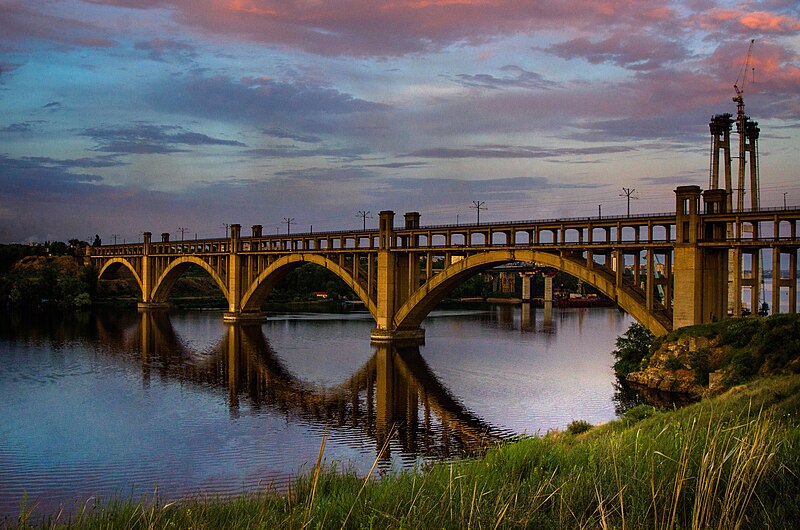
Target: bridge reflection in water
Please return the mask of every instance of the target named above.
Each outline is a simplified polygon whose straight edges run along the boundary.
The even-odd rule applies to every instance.
[[[141,313],[136,335],[128,346],[140,352],[143,383],[148,386],[154,370],[159,377],[175,378],[184,382],[226,391],[231,416],[237,417],[243,407],[255,411],[265,408],[302,420],[324,425],[329,428],[356,431],[374,441],[377,454],[386,446],[381,458],[385,467],[390,464],[391,451],[398,450],[405,457],[439,460],[477,453],[511,433],[494,428],[469,411],[440,382],[420,354],[418,346],[376,342],[373,356],[341,383],[328,387],[306,383],[286,369],[258,324],[228,324],[222,339],[207,352],[194,352],[174,330],[167,311],[146,311]]]

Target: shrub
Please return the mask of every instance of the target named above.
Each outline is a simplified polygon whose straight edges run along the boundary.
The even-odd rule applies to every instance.
[[[617,360],[614,364],[614,369],[617,375],[624,378],[629,373],[640,369],[643,361],[649,357],[654,337],[645,327],[637,323],[633,323],[623,335],[616,340],[616,348],[612,353]]]
[[[593,426],[592,424],[586,421],[582,420],[574,420],[567,425],[567,431],[569,434],[576,435],[590,430]]]
[[[674,356],[669,358],[665,361],[664,366],[668,369],[673,371],[681,369],[685,367],[684,364],[676,357]]]
[[[643,404],[634,407],[625,412],[623,419],[627,425],[631,425],[651,416],[657,411],[653,406]]]
[[[702,348],[689,353],[689,361],[695,375],[695,383],[702,385],[707,385],[709,381],[709,374],[711,370],[709,358],[710,351],[706,348]]]

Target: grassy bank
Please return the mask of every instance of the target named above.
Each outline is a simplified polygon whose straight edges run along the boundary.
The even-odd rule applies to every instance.
[[[228,500],[194,499],[171,503],[158,499],[110,502],[103,508],[90,508],[68,520],[58,519],[36,523],[43,528],[570,528],[792,528],[800,518],[800,431],[800,375],[761,379],[722,395],[676,411],[658,412],[644,405],[631,410],[622,419],[584,431],[578,422],[565,432],[517,441],[493,448],[482,458],[371,479],[321,465],[295,483],[288,494],[261,493]],[[22,514],[19,527],[28,527]]]

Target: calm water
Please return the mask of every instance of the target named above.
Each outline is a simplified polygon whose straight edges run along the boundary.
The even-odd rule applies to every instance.
[[[616,416],[611,352],[616,337],[627,329],[631,318],[615,309],[555,309],[551,315],[538,308],[523,316],[520,307],[500,307],[490,311],[436,312],[425,321],[426,344],[401,348],[371,345],[368,336],[374,322],[366,315],[282,315],[256,326],[224,325],[218,312],[130,314],[100,317],[78,316],[42,322],[0,320],[0,517],[17,515],[23,494],[40,514],[74,509],[78,500],[158,493],[161,500],[199,493],[232,494],[268,487],[285,487],[291,477],[312,467],[325,436],[325,460],[365,474],[383,445],[387,448],[378,468],[385,470],[412,466],[422,461],[459,457],[504,436],[563,428],[575,418],[600,423]]]

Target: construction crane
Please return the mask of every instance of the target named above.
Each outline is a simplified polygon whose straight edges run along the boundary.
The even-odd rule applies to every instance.
[[[759,205],[759,191],[757,153],[757,139],[759,130],[756,122],[752,122],[745,114],[744,94],[749,74],[751,70],[750,63],[755,39],[751,39],[744,62],[734,85],[735,95],[732,99],[737,105],[737,112],[736,127],[739,139],[737,202],[737,211],[744,211],[746,155],[750,153],[751,167],[751,201],[753,209],[757,209]]]
[[[732,99],[737,105],[737,129],[743,128],[745,116],[744,111],[744,93],[748,75],[750,68],[750,62],[755,39],[751,39],[745,60],[734,85],[734,89],[736,94]],[[752,70],[754,76],[754,67]],[[743,132],[741,129],[739,132]]]

